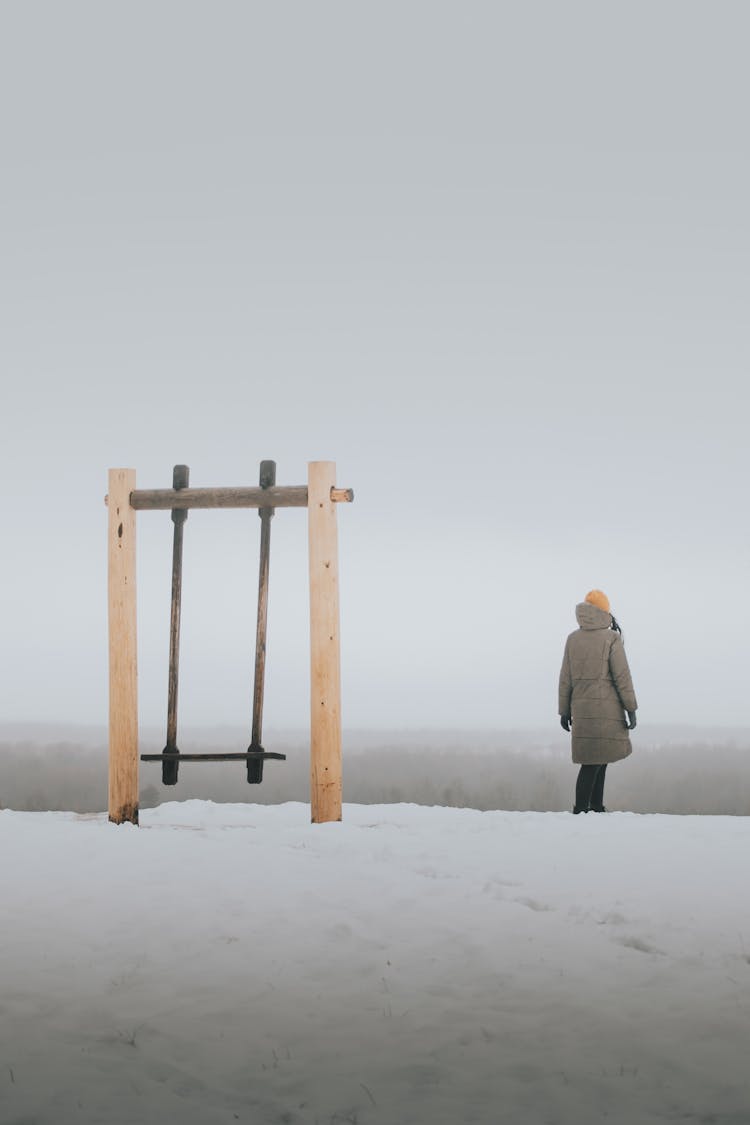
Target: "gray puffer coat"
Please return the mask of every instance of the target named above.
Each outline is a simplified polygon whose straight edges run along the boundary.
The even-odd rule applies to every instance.
[[[624,712],[638,710],[630,672],[621,637],[611,629],[611,615],[590,603],[581,603],[576,608],[576,618],[580,627],[567,638],[559,682],[559,714],[572,717],[572,757],[575,764],[601,764],[615,762],[628,756],[633,751]]]

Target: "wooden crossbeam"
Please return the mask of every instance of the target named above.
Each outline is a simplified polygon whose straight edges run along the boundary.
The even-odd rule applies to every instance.
[[[275,486],[270,488],[250,487],[222,488],[200,488],[135,490],[130,493],[130,506],[136,510],[224,509],[239,508],[255,508],[308,507],[308,486]],[[330,498],[332,502],[352,502],[354,497],[353,490],[331,487]]]

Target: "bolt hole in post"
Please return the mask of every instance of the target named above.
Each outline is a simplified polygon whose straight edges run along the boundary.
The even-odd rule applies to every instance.
[[[135,512],[130,505],[130,498],[136,483],[135,471],[130,469],[111,469],[109,473],[108,549],[109,706],[109,746],[108,799],[109,821],[118,824],[127,823],[138,824],[139,811],[137,665],[136,578],[136,535]]]
[[[342,819],[342,775],[338,571],[338,544],[336,510],[339,497],[335,484],[335,464],[331,462],[311,462],[308,467],[308,495],[310,583],[311,695],[311,817],[314,823],[337,821]],[[350,501],[350,494],[346,493],[340,497]]]

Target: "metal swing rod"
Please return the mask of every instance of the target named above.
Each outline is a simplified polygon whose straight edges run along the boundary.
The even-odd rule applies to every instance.
[[[162,784],[167,785],[176,785],[178,780],[178,760],[180,753],[177,744],[177,710],[179,679],[179,654],[182,582],[182,563],[184,526],[188,515],[187,510],[174,509],[170,515],[174,524],[170,629],[167,732],[166,743],[162,756]],[[173,490],[187,489],[189,482],[189,467],[185,465],[175,465],[173,471]]]
[[[286,760],[286,754],[265,752],[261,744],[265,671],[270,543],[270,523],[275,508],[264,501],[280,493],[282,506],[299,506],[302,492],[307,504],[307,488],[275,489],[276,463],[263,460],[260,467],[260,487],[256,489],[189,489],[189,467],[182,464],[173,468],[173,490],[132,491],[130,495],[131,508],[163,509],[169,501],[174,522],[169,665],[167,732],[166,746],[161,754],[140,754],[140,761],[162,761],[162,782],[166,785],[177,785],[179,762],[243,760],[247,762],[247,781],[254,784],[262,782],[264,758]],[[183,533],[189,507],[256,507],[261,520],[261,535],[251,744],[245,753],[208,753],[182,754],[177,746],[177,718],[182,578]],[[345,494],[352,490],[334,490]]]
[[[251,742],[247,753],[255,755],[247,761],[247,781],[251,784],[260,784],[263,776],[263,756],[254,756],[263,754],[262,739],[262,727],[264,692],[266,649],[271,521],[275,508],[263,506],[258,509],[261,525],[261,538],[260,542],[258,596]],[[274,461],[267,460],[260,463],[260,488],[267,492],[274,488],[276,479],[276,465]]]

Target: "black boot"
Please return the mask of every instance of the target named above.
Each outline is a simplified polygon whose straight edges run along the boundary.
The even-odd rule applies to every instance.
[[[590,795],[589,804],[590,811],[599,812],[607,812],[603,799],[605,778],[607,768],[606,764],[602,764],[598,769]]]
[[[593,792],[598,774],[602,767],[596,764],[584,764],[580,768],[576,783],[574,813],[588,812],[591,804],[592,795],[597,796]],[[602,797],[599,793],[597,803],[601,803]]]

